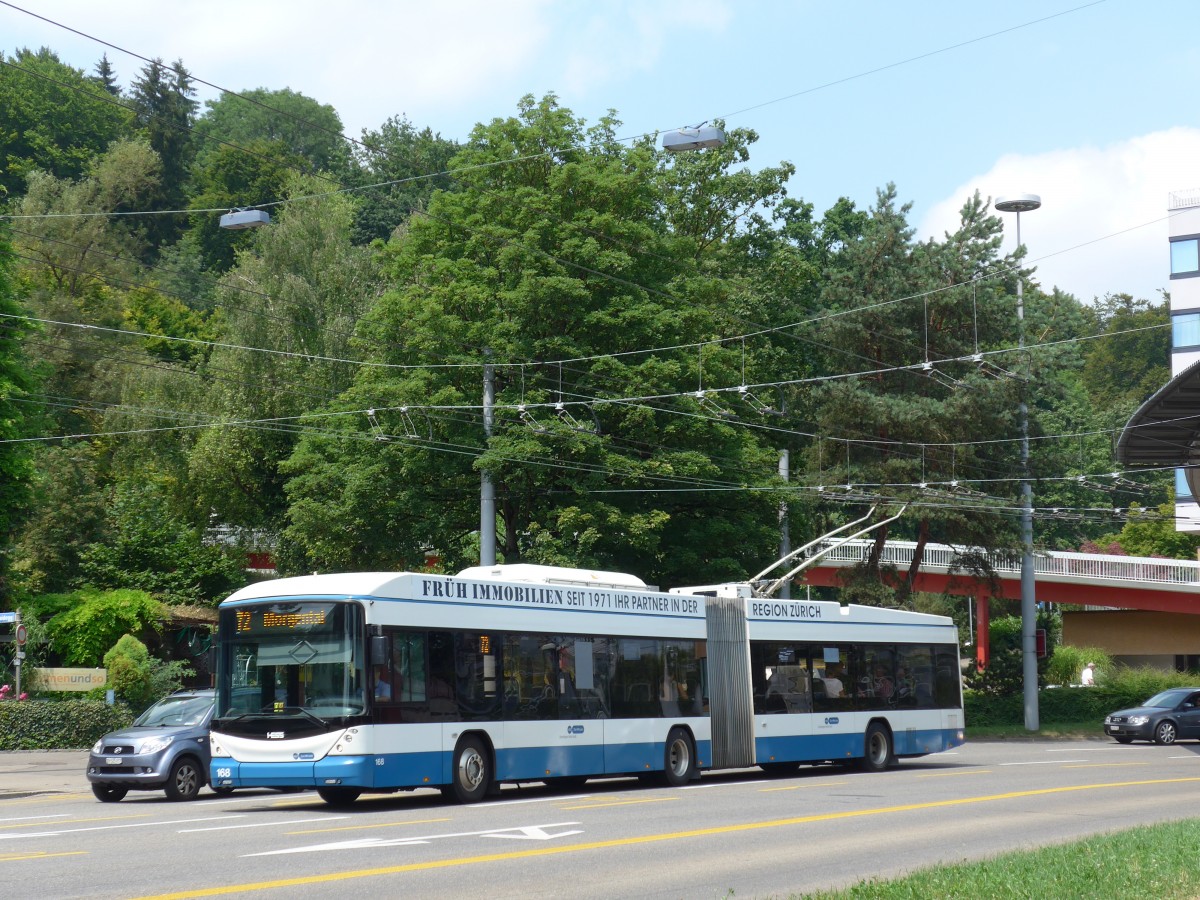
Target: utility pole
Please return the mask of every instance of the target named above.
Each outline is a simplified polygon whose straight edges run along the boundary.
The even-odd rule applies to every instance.
[[[480,566],[493,566],[496,562],[496,523],[495,492],[490,472],[485,467],[481,471],[480,546]],[[489,446],[493,430],[495,396],[494,367],[490,360],[491,356],[491,348],[485,348],[483,407],[483,413],[485,436],[485,444]]]

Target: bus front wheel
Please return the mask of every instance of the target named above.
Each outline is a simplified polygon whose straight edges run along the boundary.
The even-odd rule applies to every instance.
[[[318,796],[327,804],[334,807],[347,807],[353,805],[361,793],[361,789],[350,787],[323,787],[317,789]]]
[[[461,803],[475,803],[483,800],[492,782],[490,757],[482,741],[475,737],[466,737],[459,745],[455,754],[452,776],[452,789],[454,798]]]
[[[695,770],[695,750],[688,732],[682,728],[676,727],[669,730],[664,753],[664,777],[667,784],[673,786],[683,785],[692,780]]]
[[[867,771],[878,772],[886,770],[893,760],[893,753],[891,735],[887,728],[878,723],[873,723],[866,731],[864,745],[864,756],[862,760],[862,768]]]

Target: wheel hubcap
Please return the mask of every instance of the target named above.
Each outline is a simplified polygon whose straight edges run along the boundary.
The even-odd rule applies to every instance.
[[[467,789],[475,789],[482,783],[484,767],[482,758],[476,750],[470,750],[463,753],[460,760],[459,771],[460,781]]]

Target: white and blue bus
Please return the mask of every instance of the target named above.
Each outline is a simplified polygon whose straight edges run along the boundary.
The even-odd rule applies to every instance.
[[[657,591],[630,575],[527,565],[468,568],[455,577],[413,573],[316,575],[262,582],[240,590],[222,603],[219,609],[216,713],[211,726],[211,782],[214,787],[314,788],[330,804],[349,804],[361,794],[435,787],[462,802],[477,802],[506,783],[541,781],[575,786],[591,777],[635,774],[676,785],[698,778],[701,770],[756,766],[782,774],[804,763],[854,762],[869,770],[962,744],[964,724],[956,628],[947,617],[827,602],[757,598],[748,583]]]

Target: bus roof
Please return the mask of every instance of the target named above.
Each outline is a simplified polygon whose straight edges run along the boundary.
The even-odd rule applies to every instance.
[[[513,582],[633,589],[654,590],[641,579],[631,574],[614,572],[530,564],[501,565],[469,567],[460,571],[458,577],[476,580],[495,580]]]

